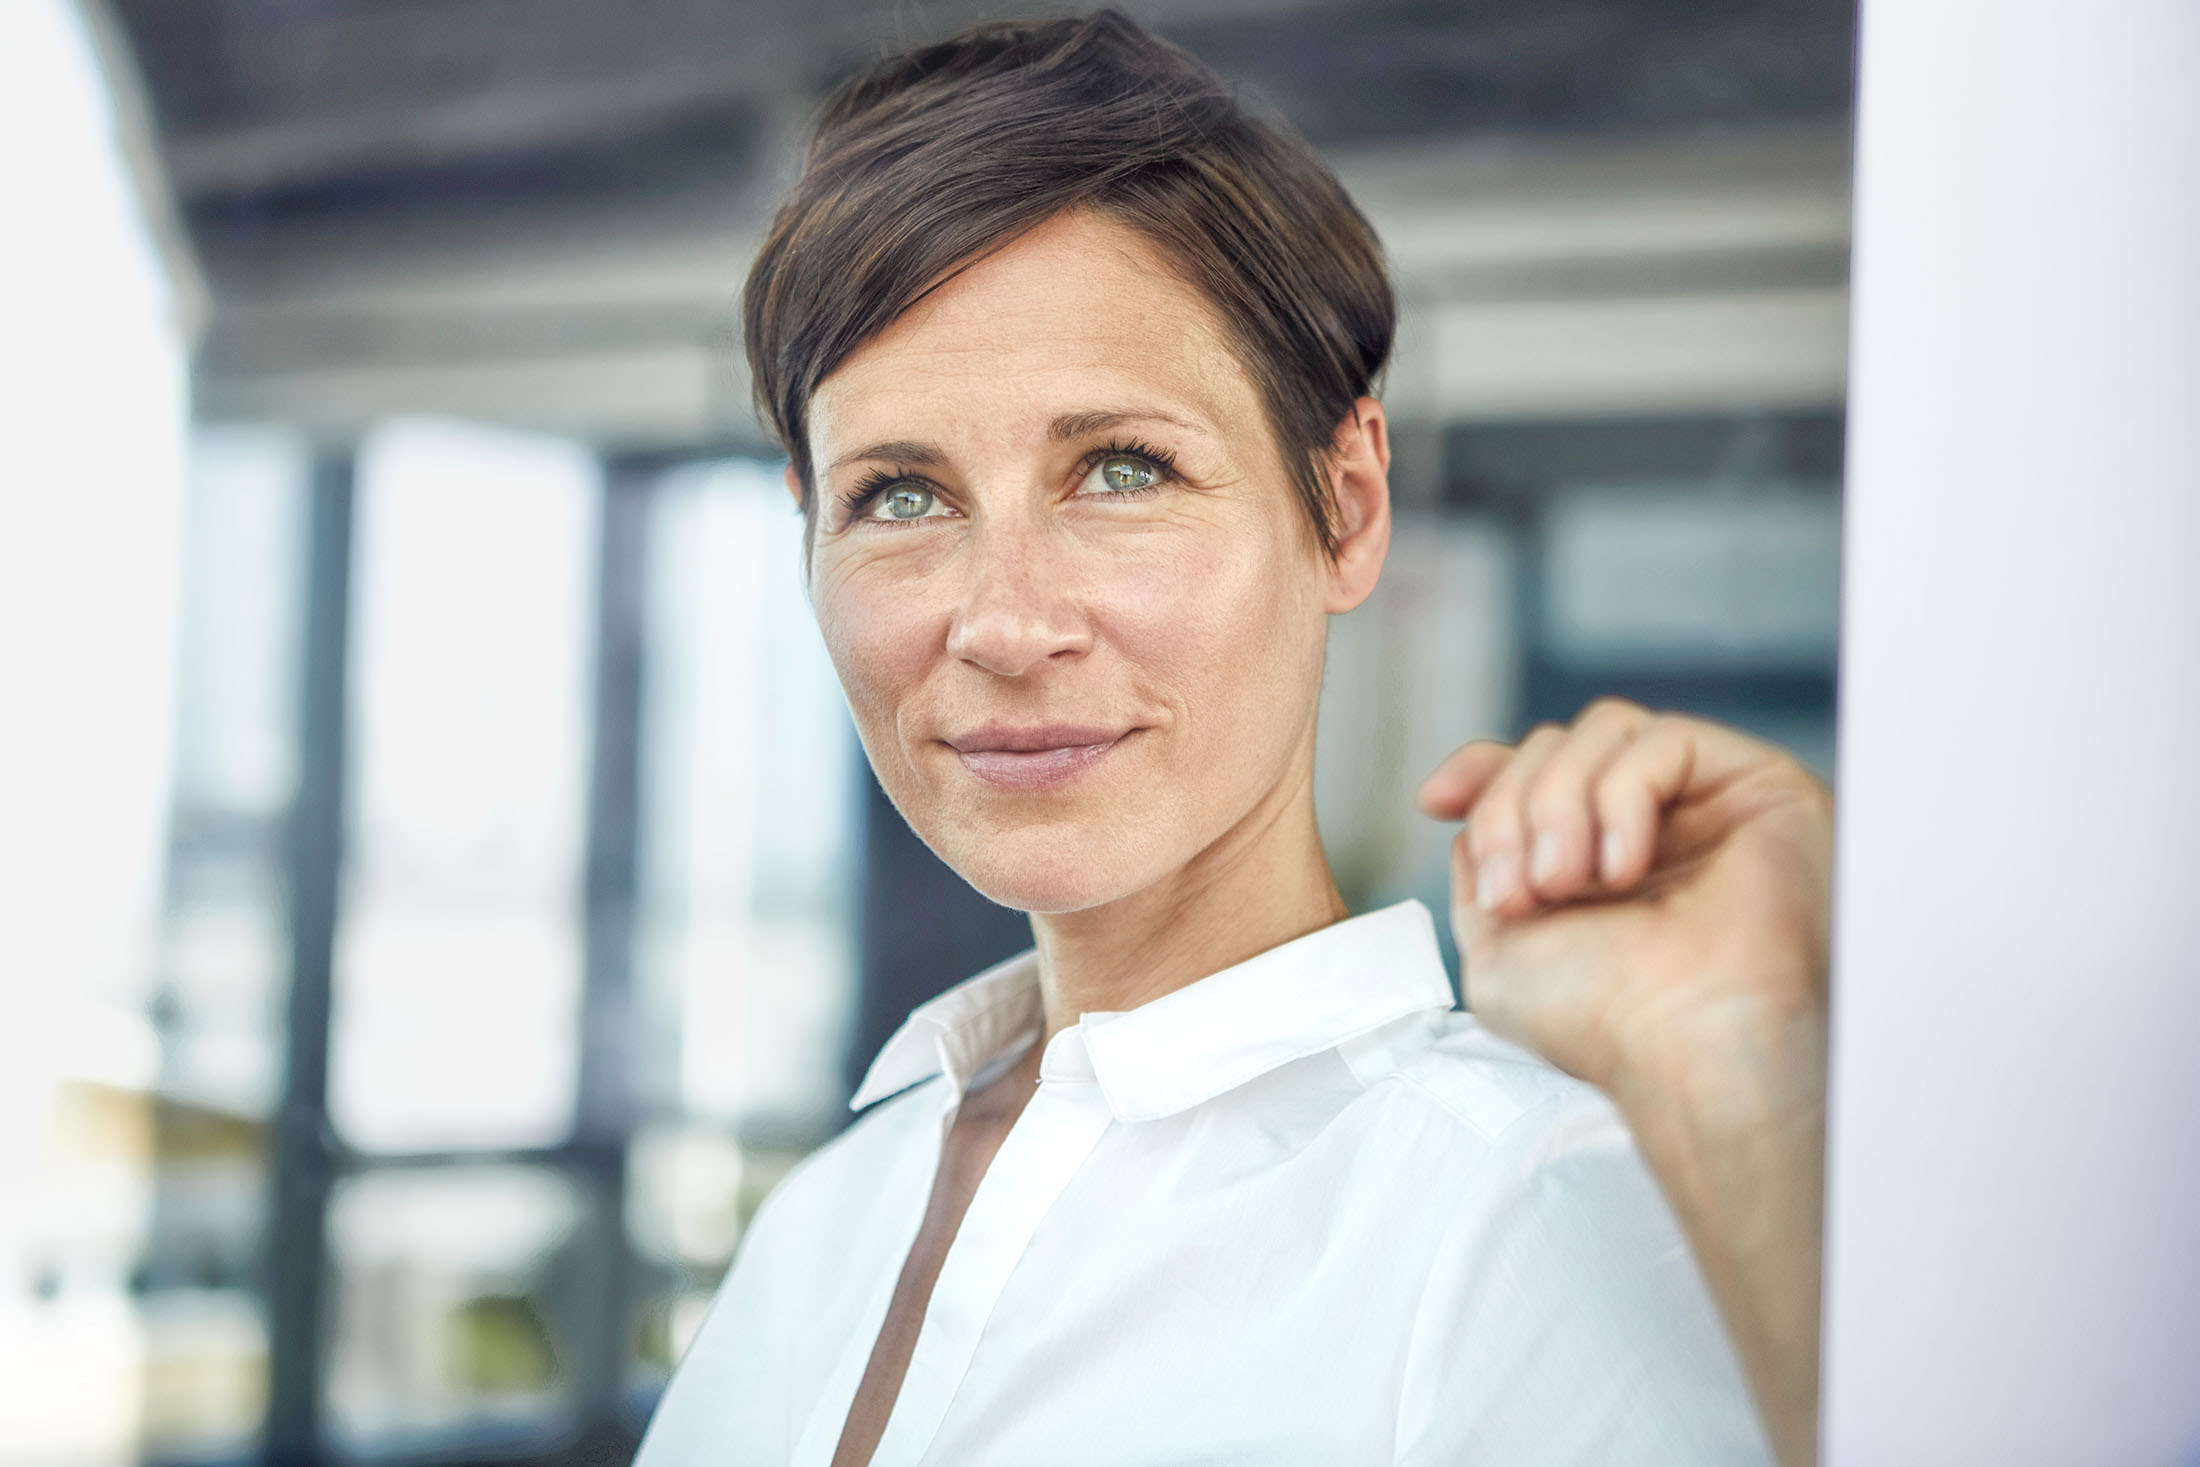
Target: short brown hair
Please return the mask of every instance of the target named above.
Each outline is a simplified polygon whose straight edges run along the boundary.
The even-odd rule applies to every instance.
[[[780,209],[749,276],[742,303],[747,354],[759,409],[789,451],[809,514],[816,489],[805,437],[808,400],[829,374],[947,277],[1064,211],[1086,209],[1142,234],[1212,303],[1257,391],[1323,552],[1334,553],[1336,534],[1326,467],[1335,429],[1374,381],[1392,349],[1396,307],[1375,234],[1310,146],[1278,124],[1248,114],[1212,69],[1110,8],[1082,18],[978,25],[949,39],[889,55],[842,84],[827,101],[798,181]]]

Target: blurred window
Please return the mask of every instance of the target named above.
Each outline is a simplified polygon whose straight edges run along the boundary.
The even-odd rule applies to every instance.
[[[169,1093],[230,1113],[264,1118],[277,1098],[282,1067],[281,1022],[288,958],[284,907],[285,822],[297,775],[297,675],[301,644],[306,447],[295,434],[269,429],[208,428],[193,436],[182,543],[176,754],[163,951],[165,1068]]]
[[[146,1454],[160,1459],[237,1453],[249,1449],[265,1408],[269,1343],[259,1286],[267,1225],[267,1124],[278,1102],[286,1056],[284,1017],[290,957],[287,911],[288,817],[297,782],[298,678],[302,641],[305,511],[311,457],[300,435],[274,428],[226,426],[193,431],[180,540],[175,746],[165,896],[154,1005],[160,1036],[160,1078],[149,1137],[153,1176],[150,1228],[138,1269],[145,1334],[141,1435]]]
[[[1832,664],[1836,646],[1840,518],[1838,497],[1829,486],[1787,486],[1744,494],[1686,486],[1571,490],[1553,498],[1546,524],[1545,618],[1552,655],[1584,667],[1824,667]]]
[[[1507,736],[1514,722],[1518,679],[1515,546],[1505,527],[1482,516],[1404,514],[1397,523],[1378,587],[1358,609],[1330,621],[1316,745],[1315,797],[1323,843],[1340,889],[1354,910],[1367,910],[1413,896],[1440,913],[1448,903],[1450,846],[1456,827],[1425,818],[1412,803],[1411,792],[1448,753],[1469,739]],[[1439,924],[1439,939],[1456,971],[1448,924]]]
[[[330,1111],[340,1135],[359,1149],[392,1152],[555,1144],[570,1132],[574,1114],[580,965],[579,895],[586,788],[598,465],[571,443],[458,424],[404,421],[376,431],[359,450],[356,568],[353,588],[355,781],[336,960]]]
[[[677,1059],[654,1098],[660,1106],[730,1123],[776,1125],[795,1134],[829,1132],[838,1121],[842,1041],[854,994],[848,895],[853,874],[854,748],[844,702],[808,604],[801,569],[803,530],[774,465],[736,461],[696,466],[667,476],[657,504],[646,682],[642,886],[644,992],[677,1042]]]
[[[72,17],[97,13],[129,39],[158,116],[199,95],[214,152],[228,130],[325,139],[360,96],[408,117],[409,57],[465,94],[510,83],[550,96],[599,63],[591,26],[545,28],[531,78],[392,16],[383,47],[297,45],[281,17],[155,25],[171,7],[0,6],[1,150],[42,207],[7,233],[0,404],[23,415],[7,467],[26,492],[0,545],[1,661],[21,702],[0,793],[13,838],[0,862],[1,957],[34,988],[0,1031],[0,1162],[30,1158],[32,1208],[0,1222],[19,1285],[6,1373],[32,1369],[50,1420],[99,1421],[108,1454],[244,1459],[264,1421],[271,1454],[611,1460],[691,1335],[758,1204],[798,1159],[844,1124],[847,1078],[911,1005],[1028,931],[934,860],[867,776],[803,590],[803,533],[774,462],[701,455],[750,429],[718,339],[725,285],[765,195],[720,186],[784,156],[778,127],[733,129],[706,208],[683,170],[612,168],[650,196],[591,201],[602,158],[663,148],[574,113],[576,153],[522,159],[526,201],[501,186],[512,142],[428,125],[370,188],[338,167],[233,190],[180,177],[182,228],[217,284],[196,399],[208,409],[362,425],[384,404],[547,425],[570,441],[450,421],[388,420],[357,441],[202,423],[177,525],[183,358],[113,144],[110,115]],[[1334,144],[1399,273],[1402,350],[1389,374],[1399,518],[1382,587],[1331,633],[1316,777],[1322,831],[1350,903],[1446,899],[1451,828],[1413,810],[1412,786],[1456,741],[1564,717],[1607,691],[1739,722],[1830,765],[1848,129],[1789,112],[1735,56],[1801,57],[1820,102],[1846,94],[1846,51],[1791,46],[1747,16],[1696,38],[1721,127],[1627,135],[1657,118],[1595,86],[1559,107],[1439,116],[1310,50],[1276,75],[1278,102]],[[1452,50],[1626,81],[1607,44],[1537,58],[1464,12],[1438,24]],[[1197,38],[1228,71],[1274,53],[1251,15]],[[33,1460],[89,1460],[87,1440],[49,1438]],[[1321,119],[1345,96],[1380,104],[1350,127]],[[256,38],[265,65],[206,68]],[[782,78],[756,116],[785,114]]]
[[[852,900],[858,878],[859,760],[844,700],[808,604],[802,573],[803,529],[775,464],[737,460],[695,464],[664,476],[655,489],[646,638],[636,980],[645,1055],[637,1077],[653,1121],[630,1148],[626,1215],[646,1275],[635,1323],[633,1370],[642,1391],[660,1385],[690,1338],[747,1220],[787,1167],[843,1123],[843,1051],[855,1001]]]
[[[481,1447],[524,1445],[573,1411],[574,1361],[587,1331],[600,1327],[601,1248],[592,1246],[585,1194],[572,1179],[547,1166],[455,1165],[373,1171],[343,1183],[330,1206],[331,1328],[325,1387],[328,1435],[350,1451],[385,1454],[432,1439],[447,1452],[456,1437]]]

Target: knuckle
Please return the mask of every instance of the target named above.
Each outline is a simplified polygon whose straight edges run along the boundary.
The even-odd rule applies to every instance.
[[[1658,713],[1650,716],[1637,740],[1638,745],[1648,753],[1686,743],[1696,722],[1686,715],[1671,713]]]
[[[1595,783],[1589,795],[1602,817],[1607,817],[1624,810],[1633,803],[1639,785],[1623,771],[1614,769],[1605,772]]]
[[[1446,758],[1445,765],[1462,770],[1475,770],[1487,772],[1501,769],[1512,756],[1513,750],[1503,743],[1489,739],[1478,739],[1462,745]]]
[[[1584,777],[1573,767],[1553,764],[1541,771],[1526,793],[1524,802],[1530,815],[1539,824],[1553,824],[1570,819],[1581,810],[1586,793]]]
[[[1504,791],[1497,791],[1486,797],[1471,814],[1470,828],[1488,835],[1505,834],[1517,830],[1521,814],[1518,798]]]
[[[1625,764],[1616,764],[1599,775],[1591,795],[1600,812],[1629,812],[1641,806],[1649,797],[1649,785],[1645,772],[1639,767],[1631,767]]]
[[[1585,706],[1577,720],[1578,724],[1629,722],[1648,716],[1646,708],[1632,700],[1614,694],[1603,694],[1593,699]]]
[[[1471,851],[1478,857],[1500,848],[1519,844],[1521,826],[1517,809],[1511,801],[1501,800],[1486,801],[1473,812],[1465,831]]]
[[[1780,774],[1783,782],[1796,788],[1813,807],[1830,816],[1834,806],[1834,797],[1830,787],[1817,771],[1792,752],[1783,749],[1779,756]]]
[[[1546,719],[1534,725],[1522,739],[1520,745],[1523,751],[1533,748],[1544,748],[1565,738],[1567,730],[1563,725]]]

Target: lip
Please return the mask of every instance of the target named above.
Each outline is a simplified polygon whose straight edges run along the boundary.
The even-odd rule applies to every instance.
[[[1068,785],[1104,760],[1133,730],[1069,724],[1025,725],[990,724],[944,741],[955,750],[963,767],[982,782],[1004,791],[1037,791]]]

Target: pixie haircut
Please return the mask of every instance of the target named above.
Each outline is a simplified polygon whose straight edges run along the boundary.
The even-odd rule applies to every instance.
[[[815,478],[805,433],[808,402],[824,378],[939,285],[1039,224],[1068,211],[1087,211],[1142,235],[1216,311],[1235,356],[1257,390],[1298,497],[1324,554],[1334,554],[1337,535],[1328,468],[1336,430],[1374,383],[1393,346],[1395,303],[1375,234],[1311,147],[1278,124],[1249,114],[1212,69],[1111,9],[1082,18],[978,25],[946,40],[889,55],[841,84],[826,102],[800,176],[778,213],[749,276],[742,301],[746,349],[759,409],[786,448],[800,485],[803,511],[814,525]]]

